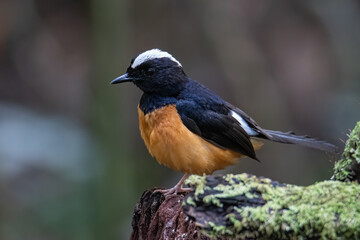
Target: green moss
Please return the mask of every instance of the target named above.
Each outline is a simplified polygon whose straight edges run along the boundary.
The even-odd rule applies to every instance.
[[[219,207],[223,207],[223,205],[220,201],[216,196],[210,194],[210,195],[205,196],[202,201],[207,204],[211,204],[216,206]]]
[[[334,170],[334,174],[333,179],[341,181],[350,181],[354,180],[354,174],[353,169],[357,167],[353,166],[356,165],[360,165],[360,123],[359,121],[353,130],[350,134],[348,139],[341,159],[335,163]],[[359,166],[356,168],[360,168]]]
[[[248,198],[252,198],[256,196],[250,192],[252,188],[256,187],[256,184],[252,184],[251,178],[247,174],[237,175],[229,174],[224,176],[224,178],[229,184],[226,185],[220,184],[212,189],[220,193],[210,194],[203,197],[202,201],[207,204],[212,204],[221,207],[223,206],[219,199],[223,199],[243,194]],[[200,194],[204,194],[204,189],[211,189],[206,186],[206,176],[200,176],[192,175],[184,182],[187,184],[191,184],[192,186],[196,186],[195,194],[195,199],[198,200]],[[248,184],[243,184],[245,182]]]
[[[323,239],[335,239],[338,232],[349,231],[355,233],[353,228],[360,228],[360,207],[357,199],[359,196],[360,186],[355,184],[348,184],[339,182],[325,181],[306,187],[292,187],[277,191],[278,187],[271,190],[264,192],[262,196],[267,202],[264,206],[255,208],[248,207],[237,210],[241,216],[249,216],[241,219],[239,224],[246,222],[257,222],[259,227],[258,231],[268,236],[275,236],[278,238],[286,238],[286,231],[291,229],[294,234],[300,236],[310,236],[320,232]],[[348,220],[352,219],[352,227],[349,229]],[[282,229],[278,229],[281,225]]]
[[[196,186],[195,193],[195,199],[198,200],[197,197],[199,194],[203,194],[205,189],[209,188],[206,185],[206,174],[202,175],[204,176],[192,175],[191,175],[185,180],[185,184],[192,185],[192,186]]]
[[[191,197],[186,198],[186,201],[183,202],[182,205],[183,207],[185,204],[190,205],[195,207],[196,205],[196,204],[193,198]]]
[[[211,222],[209,222],[209,225],[216,231],[207,233],[205,234],[211,237],[215,237],[219,234],[215,235],[213,234],[214,232],[219,233],[222,235],[232,235],[233,233],[232,231],[225,226],[217,225],[215,223]]]
[[[292,238],[301,239],[303,235],[308,237],[313,236],[322,239],[346,239],[341,236],[348,236],[350,238],[360,237],[360,185],[353,183],[346,183],[334,181],[326,181],[317,183],[307,187],[302,187],[291,185],[281,185],[271,184],[271,179],[261,179],[245,174],[234,175],[230,174],[223,177],[229,184],[222,184],[212,188],[222,193],[211,194],[201,199],[218,207],[222,207],[221,201],[225,198],[231,198],[235,196],[242,195],[246,196],[251,189],[256,189],[255,193],[250,194],[249,198],[260,197],[266,202],[263,206],[255,207],[234,207],[234,211],[226,215],[224,219],[228,219],[230,226],[217,225],[213,222],[210,224],[211,228],[207,233],[211,236],[220,237],[225,235],[240,238],[253,238],[266,239],[270,238],[281,239],[288,239],[290,235]],[[192,180],[203,183],[202,177],[196,177]]]

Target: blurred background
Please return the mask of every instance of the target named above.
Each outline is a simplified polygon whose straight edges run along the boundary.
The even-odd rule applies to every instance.
[[[241,108],[265,128],[306,134],[331,141],[342,149],[348,133],[360,119],[360,2],[353,0],[295,1],[275,0],[258,2],[229,0],[225,1],[188,0],[176,1],[158,0],[154,1],[18,0],[1,0],[0,5],[0,239],[12,240],[21,239],[126,239],[130,236],[132,212],[143,191],[155,187],[172,187],[182,175],[157,164],[147,152],[138,130],[137,107],[142,92],[130,84],[110,85],[112,79],[125,72],[132,58],[145,50],[156,48],[168,51],[181,62],[187,74],[215,91],[226,100]],[[258,153],[261,164],[244,157],[238,165],[217,173],[250,173],[265,176],[283,182],[304,185],[331,178],[333,161],[340,157],[295,146],[267,143]]]

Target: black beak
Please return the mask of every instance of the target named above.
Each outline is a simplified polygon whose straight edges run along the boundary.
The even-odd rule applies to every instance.
[[[125,74],[118,77],[113,80],[112,80],[110,84],[116,84],[125,82],[129,82],[133,80],[133,78],[129,77],[127,73],[125,73]]]

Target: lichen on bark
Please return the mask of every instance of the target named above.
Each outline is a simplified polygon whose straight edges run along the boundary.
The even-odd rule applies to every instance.
[[[204,233],[212,237],[226,237],[238,239],[308,239],[312,238],[319,239],[355,239],[360,237],[360,206],[359,201],[360,185],[352,183],[333,181],[324,181],[305,187],[279,183],[266,178],[260,178],[246,174],[233,175],[229,174],[224,176],[191,176],[187,183],[197,190],[186,197],[183,210],[189,215],[196,219],[196,224],[202,228]],[[192,205],[186,205],[187,199],[191,199]]]

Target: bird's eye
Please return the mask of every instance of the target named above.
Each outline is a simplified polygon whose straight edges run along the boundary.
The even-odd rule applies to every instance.
[[[155,68],[147,68],[148,69],[145,69],[144,73],[146,74],[144,75],[151,76],[155,73]]]

